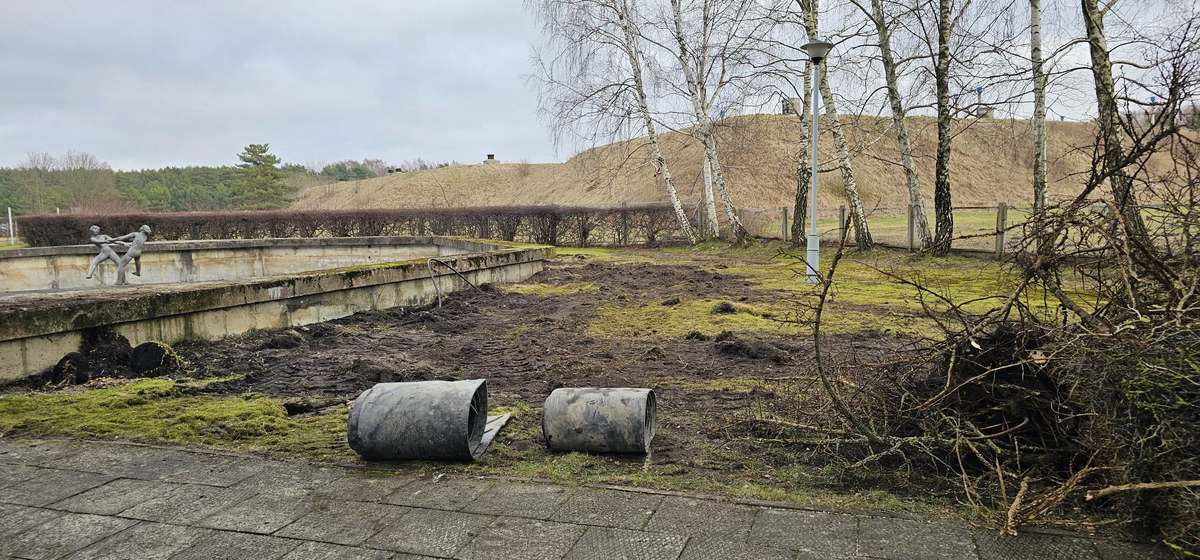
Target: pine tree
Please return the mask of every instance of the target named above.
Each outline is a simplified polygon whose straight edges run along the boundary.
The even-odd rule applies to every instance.
[[[280,159],[275,155],[269,153],[269,144],[250,144],[238,156],[242,163],[238,164],[240,181],[233,198],[236,207],[244,209],[260,209],[279,208],[286,204],[287,187],[284,182],[285,173],[279,169]]]

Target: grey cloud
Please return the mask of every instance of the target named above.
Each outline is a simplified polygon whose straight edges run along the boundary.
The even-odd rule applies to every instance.
[[[269,142],[284,160],[300,163],[366,157],[400,160],[420,156],[428,159],[474,161],[493,151],[505,159],[557,160],[546,132],[537,124],[535,93],[524,83],[530,45],[538,33],[520,0],[448,0],[433,2],[364,1],[246,2],[241,0],[167,1],[112,0],[105,2],[13,2],[0,9],[0,165],[14,165],[30,151],[64,152],[69,149],[89,151],[118,168],[231,163],[239,149],[249,142]]]

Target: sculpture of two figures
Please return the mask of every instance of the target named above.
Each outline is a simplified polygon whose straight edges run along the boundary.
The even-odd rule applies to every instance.
[[[132,261],[135,265],[134,275],[141,276],[141,257],[144,246],[151,232],[149,225],[142,225],[137,232],[114,238],[101,234],[101,229],[97,224],[88,229],[90,233],[89,241],[97,247],[99,251],[98,255],[92,260],[85,278],[91,279],[99,265],[110,260],[117,265],[117,276],[116,285],[126,285],[126,271],[128,264]],[[116,248],[125,248],[124,255],[118,255]]]

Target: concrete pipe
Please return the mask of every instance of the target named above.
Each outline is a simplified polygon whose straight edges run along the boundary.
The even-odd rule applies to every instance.
[[[629,388],[561,388],[553,391],[544,402],[542,427],[547,446],[552,450],[606,453],[648,453],[655,433],[656,402],[654,393],[651,389]]]
[[[487,418],[487,392],[485,379],[460,381],[434,381],[381,383],[362,393],[352,404],[347,425],[348,444],[364,459],[374,460],[427,459],[476,460],[486,448],[481,442]]]

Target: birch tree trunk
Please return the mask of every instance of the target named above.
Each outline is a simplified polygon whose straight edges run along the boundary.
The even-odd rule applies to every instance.
[[[736,239],[740,242],[746,238],[747,232],[737,215],[727,188],[724,174],[720,162],[713,130],[713,123],[709,112],[710,108],[704,85],[700,83],[700,76],[703,75],[704,67],[693,67],[693,57],[697,66],[702,64],[701,57],[694,57],[688,48],[683,27],[683,18],[680,0],[671,0],[674,23],[675,37],[678,46],[677,57],[684,73],[692,103],[693,112],[701,134],[701,140],[705,150],[706,171],[711,171],[711,176]],[[704,4],[704,26],[709,25],[708,15],[709,5],[706,0]],[[715,208],[711,214],[715,219]]]
[[[1116,94],[1103,20],[1104,11],[1099,8],[1097,0],[1081,0],[1082,12],[1089,48],[1096,93],[1101,138],[1103,142],[1105,171],[1109,174],[1112,191],[1117,209],[1121,212],[1126,232],[1129,236],[1144,239],[1147,234],[1129,175],[1124,171],[1125,161]]]
[[[825,114],[829,119],[837,156],[847,198],[850,206],[852,222],[855,229],[856,246],[860,249],[869,249],[874,245],[866,219],[864,206],[858,191],[847,144],[838,115],[835,101],[827,80],[827,63],[820,67],[820,92],[825,110]],[[808,0],[809,9],[805,18],[805,26],[811,40],[818,37],[818,24],[817,20],[818,0]]]
[[[651,147],[657,175],[663,179],[665,188],[674,209],[682,231],[690,244],[696,244],[696,236],[680,200],[668,166],[659,143],[655,124],[651,114],[645,90],[642,72],[642,58],[638,42],[638,34],[628,0],[618,0],[619,7],[618,15],[623,34],[624,50],[631,68],[636,98]]]
[[[1034,103],[1033,121],[1034,137],[1033,184],[1034,206],[1035,213],[1045,209],[1046,199],[1046,127],[1045,123],[1046,111],[1046,79],[1043,64],[1041,33],[1041,0],[1030,0],[1030,21],[1031,55]]]
[[[936,224],[936,231],[933,243],[933,253],[939,255],[949,254],[953,239],[953,220],[950,181],[951,132],[952,116],[950,104],[949,81],[949,69],[951,61],[950,42],[952,29],[951,0],[939,0],[938,5],[937,38],[938,45],[935,63],[935,84],[937,107],[937,142],[934,197]]]
[[[806,235],[805,229],[808,216],[807,200],[811,181],[811,171],[809,167],[809,154],[807,150],[810,143],[808,117],[811,111],[811,65],[805,65],[802,80],[804,87],[802,107],[792,106],[793,112],[797,114],[800,126],[800,142],[801,149],[797,158],[796,178],[797,185],[793,211],[794,217],[791,229],[791,242],[793,246],[800,246],[805,243]]]
[[[905,121],[906,112],[899,92],[897,70],[891,45],[891,31],[885,18],[882,0],[871,0],[872,13],[871,18],[875,24],[878,36],[882,64],[885,76],[887,94],[891,109],[898,151],[905,174],[910,206],[913,210],[913,218],[918,242],[923,250],[931,247],[932,241],[924,207],[924,198],[920,190],[918,176],[913,158],[910,141]]]
[[[706,213],[706,230],[701,232],[701,237],[706,238],[718,238],[720,234],[717,212],[713,193],[712,172],[711,162],[707,159],[707,153],[704,159],[703,176],[703,206]]]

